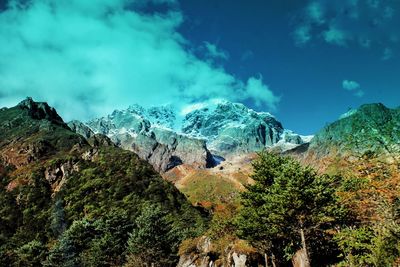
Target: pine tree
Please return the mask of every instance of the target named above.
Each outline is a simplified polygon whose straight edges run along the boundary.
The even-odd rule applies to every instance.
[[[343,210],[338,204],[335,192],[335,178],[323,175],[319,176],[311,167],[303,167],[296,160],[286,157],[282,157],[272,153],[262,152],[257,159],[253,162],[254,172],[252,176],[256,184],[248,186],[248,190],[242,194],[242,208],[237,219],[237,223],[240,236],[250,240],[255,245],[265,251],[267,259],[269,254],[273,260],[277,256],[282,261],[292,258],[296,251],[300,251],[306,264],[310,265],[310,254],[318,255],[331,252],[332,248],[326,248],[331,239],[331,231],[343,214]]]
[[[170,232],[172,228],[172,224],[167,218],[167,214],[160,205],[145,203],[141,214],[135,220],[135,227],[128,240],[127,252],[128,256],[128,263],[133,266],[138,265],[134,263],[140,262],[144,266],[171,266],[175,259],[170,259],[171,251],[172,249],[170,240],[171,240]]]

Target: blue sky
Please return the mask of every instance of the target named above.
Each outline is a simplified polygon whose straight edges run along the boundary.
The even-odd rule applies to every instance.
[[[229,55],[229,59],[222,62],[227,70],[243,79],[255,73],[262,75],[264,81],[281,99],[274,114],[282,121],[285,126],[301,133],[313,133],[326,124],[335,120],[341,113],[365,103],[382,102],[391,107],[400,107],[400,43],[386,40],[391,34],[400,36],[400,1],[369,1],[371,5],[379,5],[376,9],[369,7],[367,1],[360,0],[356,9],[359,13],[359,19],[347,20],[341,9],[346,1],[292,1],[288,0],[272,1],[255,0],[251,1],[201,1],[189,0],[181,2],[181,7],[186,15],[186,21],[180,31],[197,45],[205,41],[216,44]],[[329,23],[336,24],[341,30],[347,33],[349,39],[343,43],[331,43],[324,39],[323,32],[329,30]],[[312,40],[299,46],[295,36],[296,29],[308,24],[312,25]],[[308,21],[310,16],[307,12],[313,4],[324,10],[320,18],[327,25],[314,25]],[[393,18],[374,27],[369,24],[387,7],[393,7]],[[357,83],[359,88],[346,89],[343,85],[345,80]],[[370,47],[364,47],[358,42],[361,35],[370,41]],[[384,58],[386,48],[391,50],[391,58]],[[338,2],[340,7],[326,5],[330,2]],[[359,31],[357,27],[366,29]]]
[[[396,0],[306,0],[293,1],[285,0],[268,1],[188,0],[97,0],[95,6],[91,0],[58,0],[0,1],[0,106],[13,105],[28,95],[55,106],[64,118],[84,120],[106,114],[117,108],[124,108],[136,102],[145,106],[171,104],[180,109],[191,104],[215,98],[221,98],[244,103],[257,110],[270,111],[288,128],[303,134],[312,134],[329,122],[336,120],[341,114],[364,103],[381,102],[390,107],[400,106],[400,1]]]

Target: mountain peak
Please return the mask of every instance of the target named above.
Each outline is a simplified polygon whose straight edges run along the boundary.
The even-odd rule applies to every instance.
[[[344,119],[354,115],[357,116],[366,116],[371,118],[372,119],[377,118],[375,119],[381,120],[382,116],[389,115],[394,111],[383,104],[381,103],[370,103],[368,104],[364,104],[359,107],[360,108],[354,109],[350,109],[345,113],[340,116],[339,119]]]
[[[365,104],[360,106],[358,110],[359,111],[364,113],[368,113],[385,112],[391,110],[384,105],[385,104],[379,103],[371,103],[369,104]]]
[[[59,125],[65,125],[63,119],[59,116],[57,112],[54,108],[49,106],[46,102],[35,102],[31,97],[27,97],[26,99],[20,102],[17,106],[19,108],[23,110],[27,110],[29,115],[30,116],[34,119],[40,120],[45,119],[50,121]]]
[[[357,109],[348,111],[339,120],[332,123],[323,128],[315,137],[311,143],[310,147],[317,151],[323,151],[322,155],[335,151],[341,154],[348,152],[362,154],[368,151],[390,153],[399,152],[400,114],[396,109],[391,109],[380,103],[374,103],[372,104],[364,104]]]

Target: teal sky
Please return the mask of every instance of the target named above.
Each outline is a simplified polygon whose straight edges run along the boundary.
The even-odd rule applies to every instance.
[[[303,134],[312,134],[348,110],[364,103],[381,102],[390,107],[400,106],[400,1],[396,0],[302,0],[296,1],[282,0],[270,1],[186,0],[182,1],[166,0],[100,0],[94,2],[83,0],[0,1],[0,106],[13,105],[28,95],[55,106],[65,119],[87,119],[109,113],[114,109],[123,108],[135,103],[147,106],[166,104],[172,104],[179,110],[190,104],[220,98],[244,103],[254,109],[272,112],[288,128]]]

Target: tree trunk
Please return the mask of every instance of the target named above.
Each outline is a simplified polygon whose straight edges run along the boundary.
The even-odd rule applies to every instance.
[[[267,253],[264,253],[265,265],[265,267],[269,267],[268,261],[268,257]]]
[[[310,261],[308,252],[306,242],[304,231],[304,230],[302,227],[300,230],[301,240],[302,248],[304,255],[304,266],[306,267],[310,267]]]
[[[272,266],[275,267],[276,267],[275,258],[275,256],[272,252],[271,260],[272,258]]]

